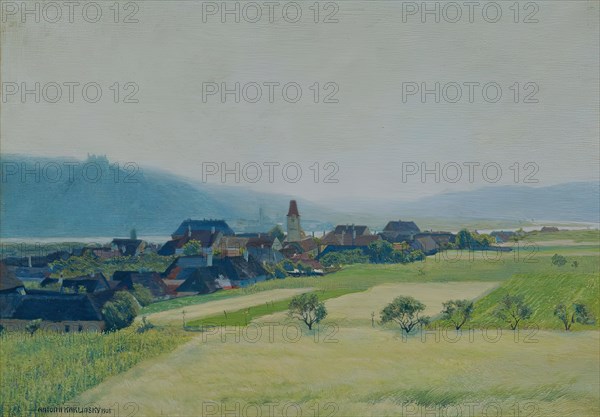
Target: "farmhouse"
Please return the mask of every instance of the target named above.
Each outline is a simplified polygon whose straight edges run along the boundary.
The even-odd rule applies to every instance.
[[[90,293],[103,291],[111,289],[111,285],[105,276],[101,272],[89,275],[71,278],[52,278],[48,277],[41,281],[40,285],[42,288],[57,285],[60,287],[60,292],[73,292],[71,293],[85,292]]]
[[[157,253],[162,256],[167,256],[183,254],[185,244],[193,240],[200,243],[202,253],[207,254],[212,251],[214,247],[218,246],[224,235],[221,231],[217,231],[214,227],[210,230],[192,230],[191,226],[188,226],[188,231],[186,235],[181,237],[175,238],[167,242],[159,249]]]
[[[23,282],[18,279],[15,275],[4,263],[0,263],[0,294],[24,294],[25,290]]]
[[[196,220],[188,219],[183,221],[176,231],[172,235],[172,239],[178,239],[188,235],[189,232],[206,231],[213,232],[220,232],[224,236],[233,236],[235,233],[224,220],[210,219]]]
[[[410,221],[405,221],[399,220],[397,221],[392,221],[388,222],[384,229],[380,234],[382,238],[392,243],[409,242],[413,240],[415,235],[420,232],[419,228],[414,222]]]
[[[41,328],[47,330],[62,332],[101,331],[106,327],[101,311],[103,306],[113,295],[114,291],[107,291],[91,294],[67,294],[51,291],[29,290],[25,295],[11,294],[0,294],[0,324],[8,330],[23,330],[31,320],[42,319]]]
[[[121,288],[133,291],[135,283],[141,285],[149,290],[152,294],[154,298],[163,298],[168,294],[168,289],[159,273],[153,272],[120,271],[119,271],[114,271],[112,278],[112,282],[121,284],[115,288]]]
[[[118,252],[120,256],[138,256],[143,253],[145,248],[146,244],[143,240],[135,239],[124,239],[114,238],[111,243],[111,250]]]

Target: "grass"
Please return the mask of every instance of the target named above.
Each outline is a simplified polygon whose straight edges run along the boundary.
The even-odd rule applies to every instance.
[[[263,316],[280,312],[287,311],[291,298],[270,302],[244,309],[236,310],[217,315],[213,315],[200,319],[191,321],[187,323],[187,327],[218,326],[246,326],[255,319]],[[356,291],[349,289],[337,289],[335,290],[321,290],[316,292],[320,301],[324,301],[328,299],[342,296]]]
[[[490,325],[508,327],[505,323],[494,317],[494,311],[503,296],[507,294],[524,296],[525,303],[532,308],[534,312],[530,319],[526,320],[522,326],[561,330],[563,326],[561,321],[554,317],[553,312],[556,305],[561,303],[569,305],[575,302],[583,302],[597,321],[595,325],[588,325],[574,324],[572,330],[584,330],[597,329],[600,318],[600,292],[598,275],[590,273],[558,272],[559,270],[552,274],[520,274],[513,277],[475,304],[474,318],[470,325],[475,327]]]
[[[110,333],[73,333],[63,334],[38,331],[32,336],[23,332],[3,332],[0,336],[0,351],[2,359],[0,366],[0,416],[31,415],[27,410],[33,410],[40,406],[60,405],[89,389],[99,384],[109,377],[120,373],[134,366],[143,360],[172,351],[178,345],[190,339],[190,335],[171,329],[153,329],[143,333],[138,333],[133,329],[129,328]]]
[[[543,241],[566,240],[571,240],[578,243],[583,242],[593,242],[599,245],[600,243],[600,230],[560,230],[557,232],[547,232],[533,231],[526,234],[528,240],[543,242]]]
[[[138,415],[199,415],[208,401],[219,406],[218,415],[252,403],[262,405],[262,416],[270,412],[266,404],[280,403],[275,415],[283,415],[281,405],[291,402],[301,407],[302,415],[313,415],[318,407],[320,415],[373,416],[411,415],[409,407],[417,407],[416,415],[425,415],[428,407],[438,408],[438,415],[455,415],[451,408],[442,414],[439,407],[461,406],[466,416],[466,403],[476,402],[474,416],[484,415],[482,405],[497,402],[502,408],[502,415],[516,415],[513,408],[533,404],[537,416],[565,415],[594,416],[600,413],[598,388],[600,334],[595,326],[574,325],[574,332],[540,330],[536,335],[536,343],[517,342],[508,335],[494,344],[477,336],[474,341],[464,338],[457,343],[411,337],[404,342],[395,326],[371,326],[371,311],[378,313],[388,300],[405,293],[424,300],[434,315],[447,298],[469,298],[492,291],[478,300],[473,324],[486,325],[491,312],[505,292],[522,294],[537,312],[532,319],[544,329],[561,329],[561,324],[551,313],[556,303],[583,300],[599,320],[598,294],[599,250],[591,245],[563,246],[540,247],[534,258],[508,253],[498,263],[485,259],[482,253],[449,252],[444,256],[429,257],[426,262],[406,265],[352,265],[333,275],[266,281],[249,288],[159,302],[144,308],[141,315],[179,310],[187,306],[216,302],[198,309],[211,315],[187,324],[243,325],[253,320],[257,324],[273,313],[281,315],[287,309],[290,293],[268,304],[271,294],[256,295],[260,303],[243,296],[274,289],[313,289],[327,304],[329,315],[325,322],[338,325],[334,343],[325,343],[312,334],[293,343],[280,337],[284,322],[276,326],[274,342],[265,338],[258,341],[196,337],[173,354],[159,356],[190,340],[192,334],[161,327],[143,334],[127,331],[105,335],[5,335],[0,338],[2,355],[0,401],[6,415],[19,415],[26,406],[59,404],[74,399],[84,403],[94,401],[104,406],[133,401],[139,406]],[[554,252],[568,256],[569,264],[559,268],[549,262]],[[230,300],[226,321],[219,312],[221,300]],[[108,377],[127,371],[121,378],[105,381]],[[572,260],[578,260],[578,268],[569,266]],[[519,415],[529,415],[522,407]]]
[[[283,415],[284,404],[292,404],[305,415],[312,415],[318,407],[322,414],[348,417],[416,415],[457,415],[453,406],[462,406],[462,415],[482,416],[496,415],[493,407],[486,411],[487,404],[497,403],[505,416],[530,415],[521,408],[521,414],[513,414],[510,407],[532,405],[538,416],[597,416],[600,411],[598,391],[598,332],[538,332],[535,344],[522,340],[517,344],[509,334],[492,344],[478,336],[472,341],[465,338],[456,343],[437,341],[430,336],[424,343],[418,336],[403,341],[398,331],[353,324],[349,327],[340,326],[333,343],[326,343],[309,335],[293,342],[282,339],[283,325],[275,326],[272,341],[264,330],[259,341],[215,336],[204,338],[199,337],[179,350],[177,354],[142,364],[122,379],[111,384],[103,384],[85,393],[77,401],[107,404],[114,402],[133,401],[140,405],[140,416],[159,416],[161,412],[173,416],[199,415],[208,403],[217,408],[212,415],[223,415],[227,409],[233,415],[258,415],[234,411],[254,404],[259,406],[263,415]],[[468,414],[466,408],[469,403],[474,404],[474,413]],[[270,406],[276,407],[272,413],[268,414]]]

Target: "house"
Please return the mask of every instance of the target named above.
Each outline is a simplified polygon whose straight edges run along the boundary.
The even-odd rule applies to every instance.
[[[283,249],[283,244],[278,238],[266,233],[258,233],[254,236],[249,237],[247,242],[246,247],[252,247],[269,248],[277,251]]]
[[[91,253],[95,257],[101,259],[111,259],[117,257],[122,256],[120,251],[107,246],[101,247],[92,247],[87,249],[89,250],[84,250],[83,253]]]
[[[509,242],[513,240],[514,240],[517,235],[515,232],[509,231],[492,231],[490,235],[496,239],[496,243],[502,243]]]
[[[58,284],[60,285],[60,292],[70,292],[77,293],[84,289],[86,293],[91,293],[104,291],[112,288],[106,277],[101,273],[97,273],[89,275],[71,278],[46,278],[39,284],[42,288]]]
[[[161,277],[159,273],[153,272],[120,271],[114,271],[112,278],[112,282],[119,283],[123,286],[121,287],[116,287],[133,291],[135,283],[141,285],[149,290],[152,294],[154,298],[164,298],[168,293],[168,288]]]
[[[176,231],[172,235],[172,239],[175,240],[186,236],[190,232],[200,231],[219,232],[224,236],[233,236],[235,233],[224,220],[210,219],[196,220],[188,219],[183,221]]]
[[[438,252],[440,248],[440,246],[430,234],[417,234],[414,238],[410,243],[410,247],[414,250],[420,250],[426,255],[430,255],[434,254]]]
[[[298,254],[289,259],[295,263],[300,263],[306,266],[311,268],[318,275],[322,275],[325,268],[323,266],[319,261],[313,258],[307,254]]]
[[[42,267],[15,267],[13,270],[17,278],[23,281],[35,281],[39,282],[46,278],[51,274],[51,270],[47,265]]]
[[[429,236],[436,242],[440,249],[446,249],[450,247],[455,241],[456,236],[449,232],[435,231],[437,232],[423,232],[415,234],[414,238],[425,236]]]
[[[5,294],[0,294],[0,324],[8,330],[25,330],[26,325],[32,320],[42,319],[41,329],[62,332],[101,331],[106,327],[102,313],[103,305],[115,294],[110,290],[97,293],[73,294],[68,294],[51,291],[29,290],[25,295]]]
[[[181,256],[174,260],[167,268],[164,272],[160,274],[163,279],[182,279],[178,278],[179,274],[185,269],[196,268],[208,266],[209,262],[209,256],[211,258],[210,262],[212,266],[212,255],[206,256],[204,255],[196,255],[192,256]]]
[[[185,236],[179,237],[167,242],[159,249],[157,253],[162,256],[170,256],[183,254],[184,248],[185,245],[192,240],[200,243],[202,253],[207,254],[217,247],[224,236],[222,232],[215,229],[211,230],[191,230],[191,225]]]
[[[377,235],[373,235],[366,225],[353,225],[337,225],[334,230],[328,233],[321,239],[321,243],[325,248],[328,246],[341,246],[364,247],[381,238]]]
[[[290,242],[286,242],[281,252],[285,257],[290,258],[297,254],[301,254],[305,253],[309,254],[313,256],[317,256],[319,252],[319,247],[317,243],[314,238],[308,237],[298,241]]]
[[[143,253],[145,248],[146,244],[143,240],[137,239],[126,239],[114,238],[111,243],[111,250],[119,252],[120,256],[138,256]]]
[[[216,249],[220,252],[221,256],[240,256],[246,248],[250,238],[245,237],[231,236],[223,236],[216,247]]]
[[[261,247],[247,246],[246,250],[248,254],[262,264],[277,264],[285,259],[284,255],[279,251],[271,248],[265,247]]]
[[[165,284],[168,286],[170,294],[180,296],[194,294],[202,294],[211,293],[220,289],[227,289],[245,287],[249,286],[258,282],[265,281],[268,277],[268,272],[264,269],[260,263],[246,252],[243,256],[215,258],[210,265],[206,265],[181,269],[174,279],[164,279]]]
[[[25,294],[25,288],[23,282],[16,277],[16,276],[4,263],[0,263],[0,294],[15,294],[20,295]]]
[[[397,221],[392,221],[388,222],[384,229],[380,234],[382,238],[392,243],[397,243],[405,241],[408,242],[412,241],[415,235],[421,231],[414,222],[410,221],[405,221],[399,220]]]

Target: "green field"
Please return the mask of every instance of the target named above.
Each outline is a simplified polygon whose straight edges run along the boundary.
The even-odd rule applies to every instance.
[[[522,325],[528,327],[538,327],[544,329],[550,329],[563,330],[562,323],[553,315],[554,307],[559,304],[569,305],[576,302],[585,304],[595,318],[600,317],[600,292],[598,275],[590,273],[557,273],[550,275],[539,274],[520,274],[503,283],[500,287],[476,303],[475,308],[474,320],[471,324],[475,327],[479,326],[494,325],[506,327],[506,324],[495,318],[493,313],[501,298],[507,294],[523,296],[526,303],[531,306],[534,312],[530,319],[526,320]],[[598,328],[598,322],[593,325],[575,324],[571,330],[589,330]]]

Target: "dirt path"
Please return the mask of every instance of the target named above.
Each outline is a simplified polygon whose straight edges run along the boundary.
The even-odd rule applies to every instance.
[[[182,322],[182,310],[186,311],[186,321],[208,316],[226,311],[232,311],[254,306],[273,301],[289,298],[301,293],[310,291],[312,288],[299,288],[297,289],[279,289],[262,292],[245,296],[236,297],[229,299],[208,302],[203,304],[187,306],[183,308],[179,308],[160,312],[147,315],[147,317],[153,324],[170,324]]]

